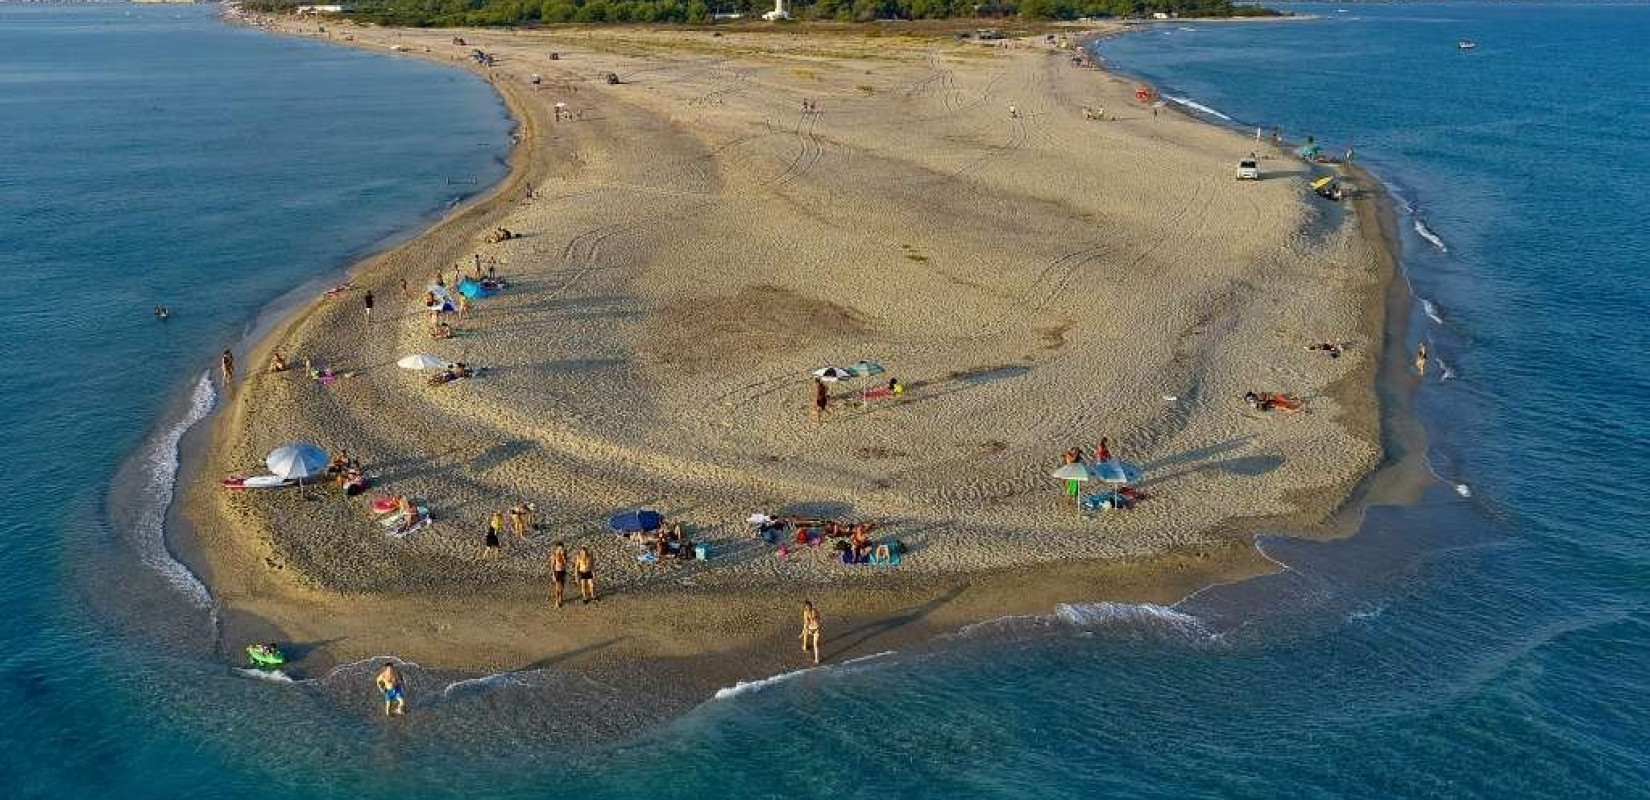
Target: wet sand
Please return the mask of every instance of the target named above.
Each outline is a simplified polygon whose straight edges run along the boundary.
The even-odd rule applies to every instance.
[[[1265,148],[1260,182],[1235,181],[1235,162],[1257,147],[1251,138],[1132,101],[1132,83],[1070,62],[1070,52],[1022,41],[995,47],[934,36],[575,29],[544,33],[361,29],[331,24],[334,39],[459,64],[474,46],[497,55],[490,74],[522,126],[506,183],[419,236],[355,267],[356,290],[305,308],[258,345],[242,369],[261,367],[273,351],[352,374],[326,386],[293,372],[245,377],[227,401],[187,508],[232,653],[245,641],[276,637],[306,646],[301,671],[388,652],[444,669],[485,672],[552,666],[661,694],[657,714],[706,700],[717,688],[799,667],[797,606],[810,597],[824,609],[829,662],[909,646],[972,622],[1095,601],[1172,603],[1196,588],[1269,570],[1248,542],[1257,530],[1324,536],[1337,530],[1337,511],[1383,454],[1376,383],[1392,262],[1368,208],[1333,212],[1305,190],[1306,165]],[[270,448],[297,439],[361,455],[378,493],[408,493],[430,504],[436,524],[404,539],[387,538],[364,505],[333,490],[242,495],[217,489],[216,476],[257,471]],[[843,565],[824,547],[780,557],[742,522],[754,510],[870,520],[911,548],[898,568]],[[1065,447],[1091,448],[1105,434],[1115,454],[1145,466],[1150,499],[1131,510],[1083,517],[1048,476]],[[412,293],[479,254],[510,286],[454,321],[458,337],[435,341]],[[648,566],[603,526],[612,512],[656,507],[714,550],[708,562]],[[812,368],[875,360],[908,386],[902,398],[860,405],[854,383],[841,384],[823,421],[809,417]],[[596,553],[602,601],[548,609],[548,549],[557,539]],[[487,559],[480,544],[488,515],[531,500],[543,528]],[[486,368],[476,379],[435,388],[394,361],[424,351]],[[1304,396],[1310,414],[1258,414],[1241,400],[1246,389]],[[1339,360],[1303,348],[1325,339],[1352,343]],[[500,224],[523,237],[489,245],[481,237]],[[370,326],[360,308],[366,287],[379,299]]]

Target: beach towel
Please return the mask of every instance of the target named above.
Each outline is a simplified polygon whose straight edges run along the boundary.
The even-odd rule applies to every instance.
[[[392,538],[403,539],[423,529],[433,525],[433,520],[426,515],[422,519],[405,531],[394,529],[386,531],[386,535]]]
[[[383,517],[379,520],[381,525],[387,528],[395,529],[404,523],[407,515],[403,512],[397,511]],[[418,505],[417,510],[421,523],[429,521],[430,509],[426,506]]]

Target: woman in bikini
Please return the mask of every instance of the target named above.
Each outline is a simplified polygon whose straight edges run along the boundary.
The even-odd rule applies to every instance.
[[[819,646],[821,634],[821,620],[820,613],[811,600],[806,600],[803,605],[802,614],[801,648],[804,653],[812,652],[815,664],[820,663]]]

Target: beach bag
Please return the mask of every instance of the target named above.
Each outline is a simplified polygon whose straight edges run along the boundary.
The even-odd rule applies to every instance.
[[[696,543],[694,546],[695,557],[699,560],[707,560],[710,556],[710,546],[706,543]]]
[[[851,565],[856,563],[853,551],[851,549],[847,549],[842,552],[841,557],[842,563]]]

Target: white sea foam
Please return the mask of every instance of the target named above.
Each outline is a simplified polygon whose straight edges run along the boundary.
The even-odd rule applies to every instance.
[[[252,668],[237,668],[233,671],[246,677],[269,682],[285,684],[296,684],[302,681],[293,678],[280,670],[267,670]]]
[[[1419,298],[1424,312],[1429,319],[1438,324],[1443,324],[1444,321],[1434,303],[1425,298]]]
[[[1381,615],[1386,609],[1385,603],[1373,603],[1350,612],[1347,616],[1347,621],[1363,621],[1373,619]]]
[[[1170,607],[1154,604],[1136,604],[1098,602],[1082,604],[1060,604],[1055,611],[1056,618],[1070,625],[1085,628],[1120,628],[1159,630],[1202,637],[1211,634],[1202,619]]]
[[[739,681],[733,686],[720,689],[714,694],[714,699],[721,700],[764,689],[796,678],[809,673],[826,669],[822,666],[803,669],[751,681]]]
[[[1440,368],[1440,381],[1448,381],[1455,378],[1456,374],[1442,359],[1438,359],[1438,364]]]
[[[455,690],[494,688],[500,686],[506,686],[521,683],[521,674],[516,672],[504,672],[491,674],[474,678],[460,680],[449,684],[442,689],[442,697],[448,697]]]
[[[1191,99],[1167,95],[1163,95],[1164,99],[1171,101],[1204,114],[1211,116],[1230,122],[1232,118],[1216,110],[1192,100]]]
[[[1470,487],[1464,483],[1457,483],[1453,486],[1458,495],[1465,497],[1471,497],[1472,493]]]
[[[215,403],[216,393],[207,373],[203,373],[191,393],[188,408],[178,420],[155,436],[148,444],[143,459],[146,474],[145,501],[136,512],[133,528],[134,544],[140,560],[158,573],[183,595],[201,608],[210,608],[213,600],[205,584],[184,565],[173,557],[165,543],[165,519],[174,497],[180,461],[179,443],[186,432],[209,414]]]
[[[1417,234],[1434,246],[1437,250],[1443,253],[1448,253],[1449,250],[1440,236],[1419,219],[1415,219],[1412,224],[1413,228]]]
[[[723,700],[750,692],[759,691],[781,683],[787,682],[803,675],[818,672],[841,672],[843,668],[883,658],[895,651],[883,651],[852,659],[839,665],[824,665],[797,670],[751,681],[740,681],[733,686],[719,689],[712,698],[716,700]]]

